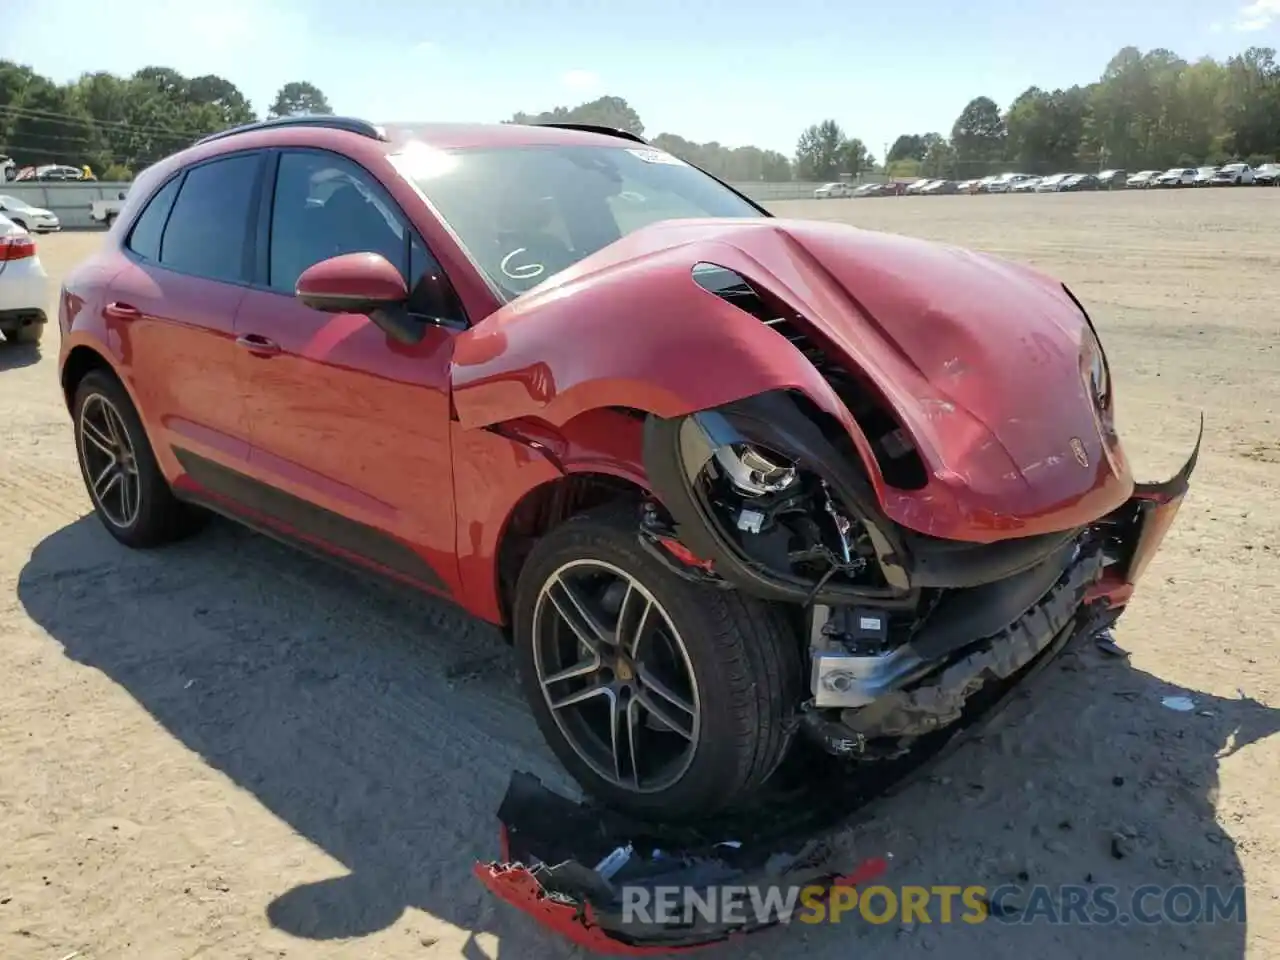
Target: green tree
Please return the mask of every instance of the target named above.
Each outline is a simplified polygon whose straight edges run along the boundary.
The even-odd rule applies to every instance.
[[[44,77],[32,78],[11,108],[12,116],[5,145],[0,146],[0,152],[13,156],[20,165],[97,163],[101,167],[103,159],[102,145],[91,119],[66,88],[60,87]]]
[[[274,118],[278,117],[302,115],[332,115],[334,112],[322,91],[312,83],[305,81],[294,81],[286,84],[281,88],[268,112],[268,117]]]
[[[205,75],[189,80],[186,93],[188,104],[213,107],[217,111],[220,122],[225,128],[254,122],[257,118],[250,104],[241,91],[227,79],[216,75]]]
[[[559,106],[539,114],[515,113],[509,122],[519,124],[574,123],[597,125],[623,130],[643,137],[644,127],[638,114],[624,98],[607,95],[571,108]]]
[[[890,148],[885,161],[891,164],[899,160],[912,159],[919,161],[924,159],[927,149],[922,135],[914,134],[903,134],[896,139]]]
[[[953,125],[951,140],[959,163],[969,163],[989,161],[1000,158],[1004,154],[1005,131],[999,108],[989,97],[981,96],[975,98],[968,103]]]
[[[847,152],[849,142],[839,124],[833,118],[808,127],[800,136],[796,150],[795,170],[798,179],[808,181],[822,181],[835,179],[851,158]]]
[[[954,175],[955,158],[953,147],[949,141],[939,136],[937,140],[931,142],[920,168],[921,175],[935,178],[948,177]]]

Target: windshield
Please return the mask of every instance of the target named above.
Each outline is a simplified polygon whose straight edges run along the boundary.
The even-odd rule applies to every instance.
[[[511,299],[631,232],[661,220],[716,217],[765,217],[763,212],[709,176],[662,151],[642,146],[628,147],[566,145],[443,151],[417,144],[392,158],[403,175],[416,183],[498,291]]]
[[[0,196],[0,204],[9,209],[18,210],[24,210],[33,209],[25,202],[17,198],[9,196]]]

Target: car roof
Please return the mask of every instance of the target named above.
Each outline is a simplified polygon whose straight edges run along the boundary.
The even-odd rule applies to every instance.
[[[139,175],[135,183],[141,184],[141,192],[147,194],[177,170],[228,153],[249,149],[298,147],[328,149],[364,162],[399,152],[413,142],[441,149],[512,148],[527,146],[570,145],[653,149],[640,136],[591,125],[546,125],[406,122],[378,125],[350,117],[296,117],[264,121],[216,133],[160,161]]]

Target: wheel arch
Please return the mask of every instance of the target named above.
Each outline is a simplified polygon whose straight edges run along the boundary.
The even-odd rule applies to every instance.
[[[132,390],[102,351],[88,344],[80,343],[70,349],[61,363],[60,382],[68,411],[72,410],[76,391],[86,375],[95,370],[104,370],[123,385],[136,409],[137,399]]]
[[[598,469],[571,470],[561,477],[540,484],[527,491],[511,508],[500,532],[494,566],[497,594],[503,629],[509,633],[513,600],[518,579],[531,549],[537,540],[579,513],[610,503],[635,503],[637,510],[648,493],[647,488],[622,473]]]

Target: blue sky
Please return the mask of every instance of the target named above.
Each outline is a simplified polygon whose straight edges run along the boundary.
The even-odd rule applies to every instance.
[[[649,135],[672,131],[693,140],[774,148],[790,155],[803,127],[831,116],[878,155],[901,132],[947,131],[968,99],[984,93],[1004,106],[1031,83],[1049,88],[1094,80],[1120,46],[1168,47],[1190,60],[1203,55],[1224,57],[1253,44],[1280,46],[1280,0],[1237,0],[1219,5],[1190,0],[1016,0],[855,4],[816,0],[765,3],[760,0],[425,0],[132,0],[125,8],[88,0],[30,4],[7,0],[0,42],[0,58],[17,59],[60,81],[100,68],[125,74],[147,64],[171,66],[188,75],[217,72],[236,83],[262,112],[287,80],[308,79],[324,90],[336,110],[380,121],[506,119],[516,110],[536,111],[609,93],[626,97],[639,112]]]

